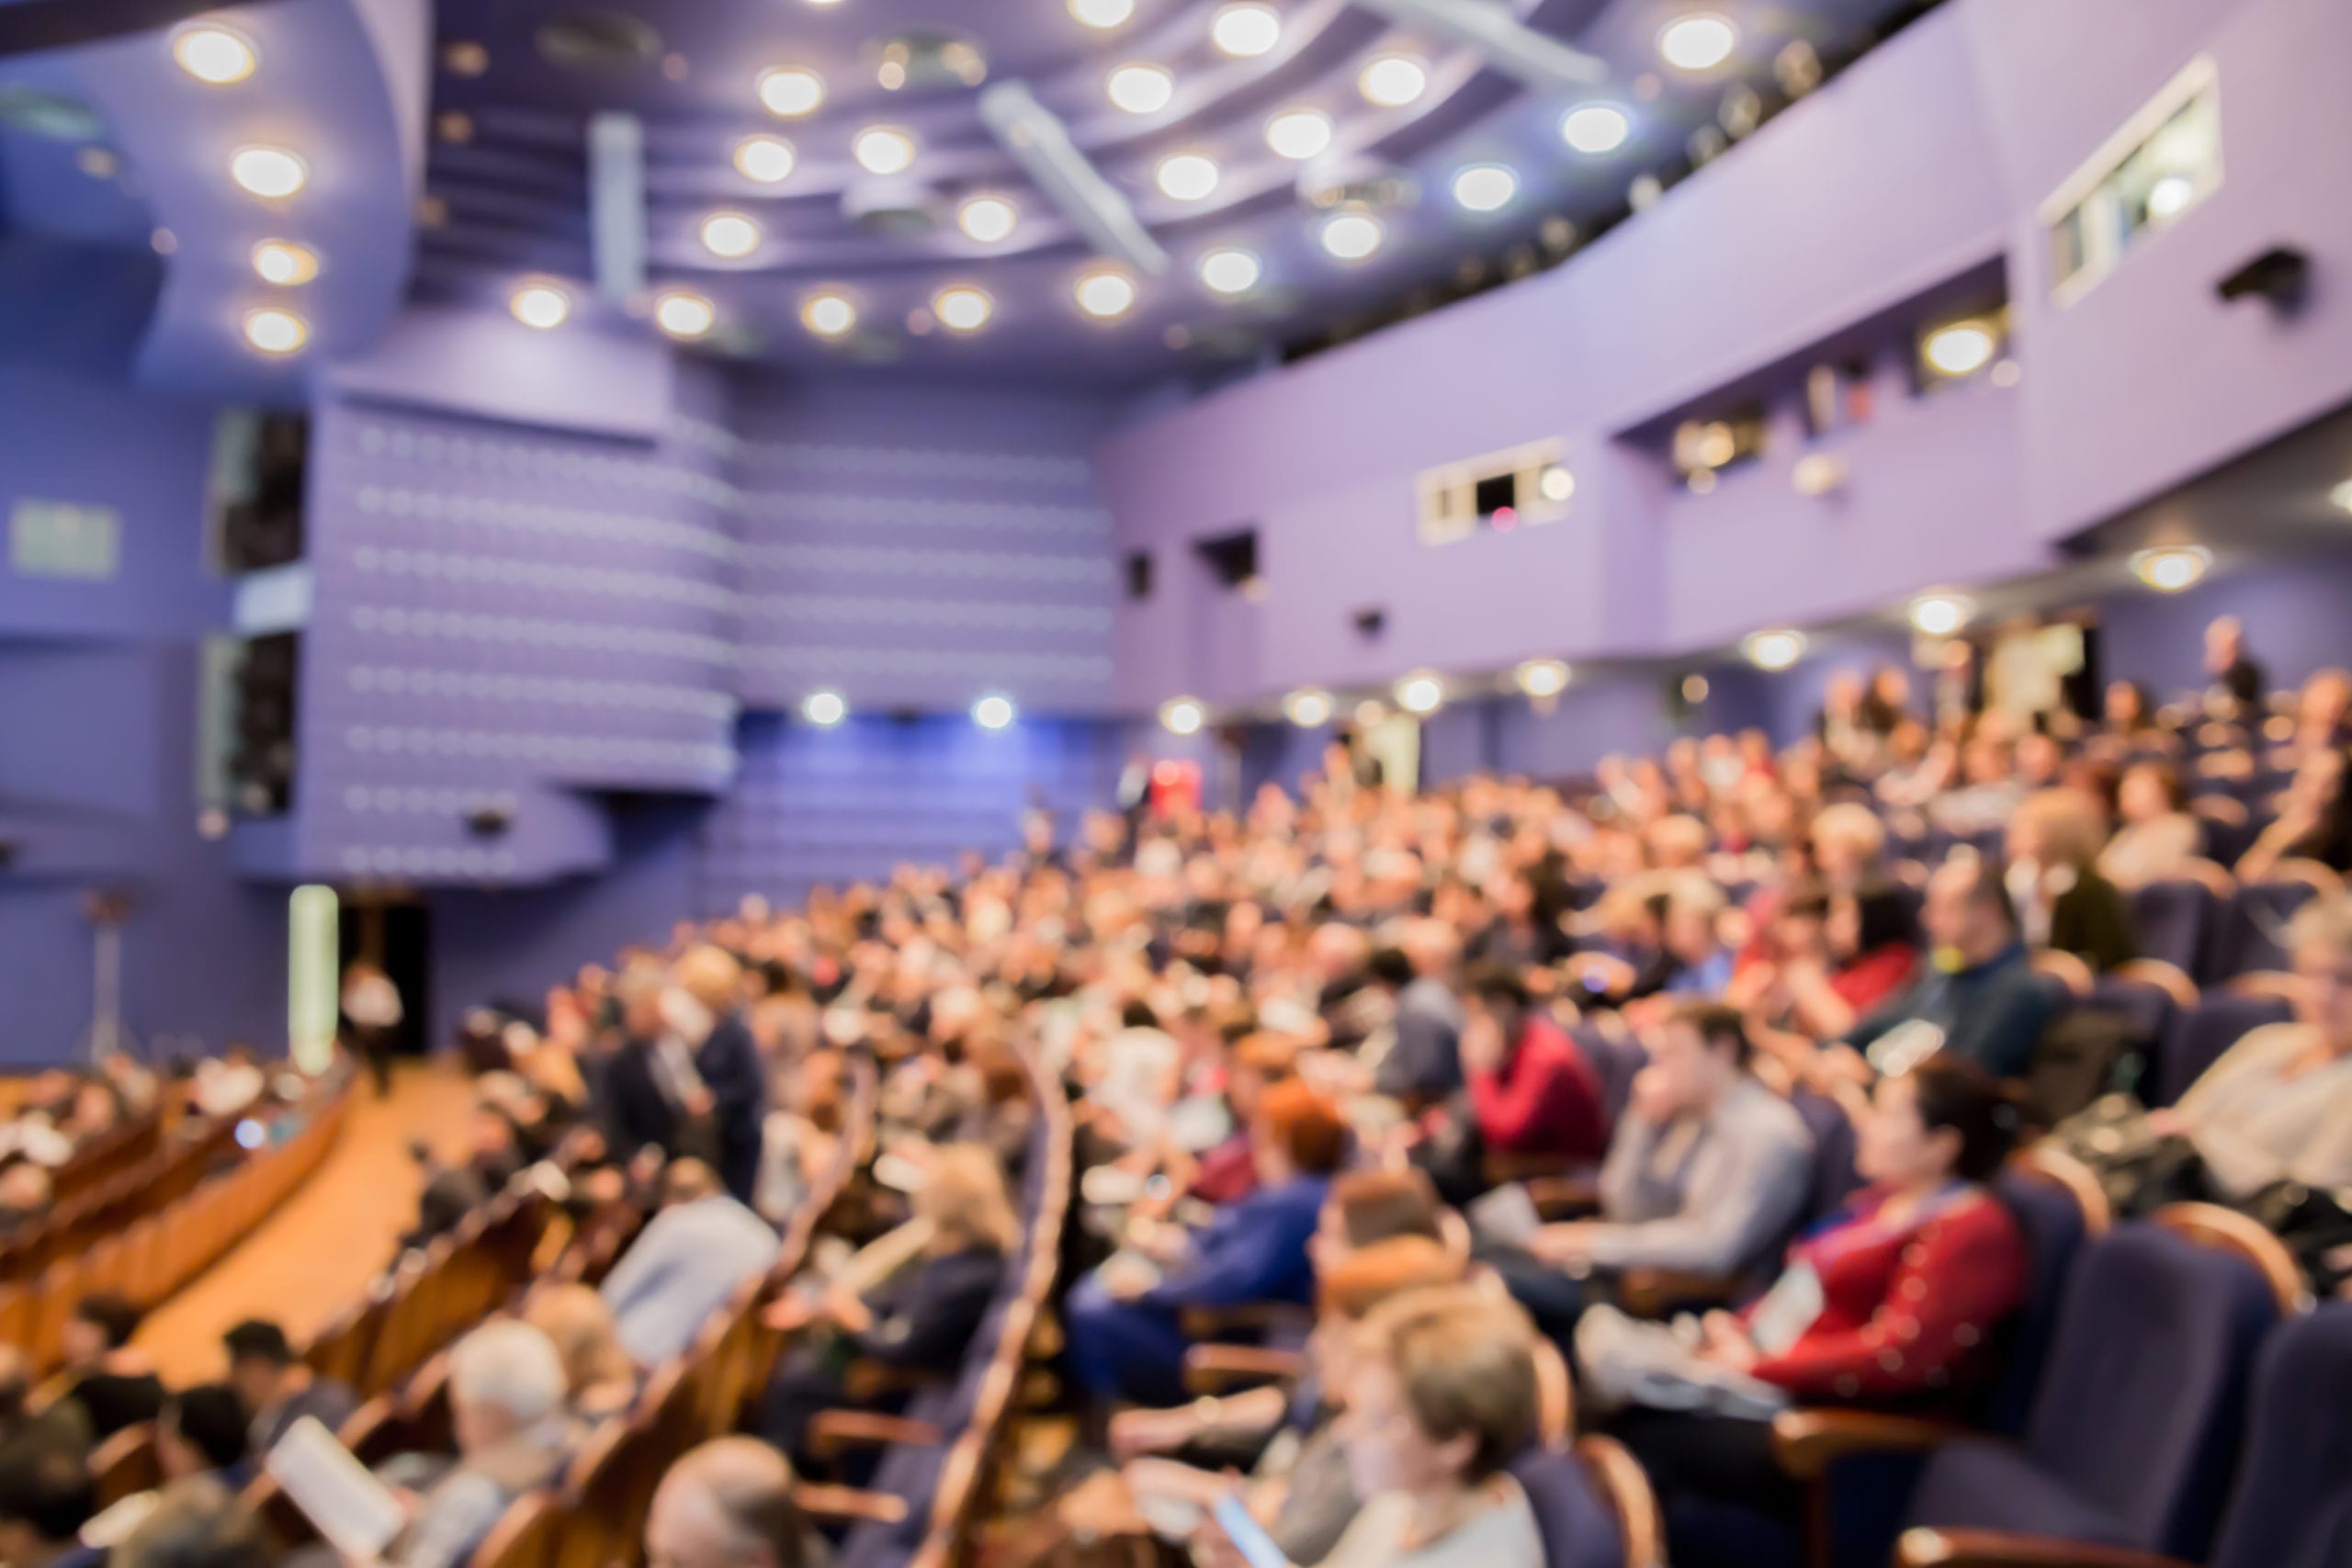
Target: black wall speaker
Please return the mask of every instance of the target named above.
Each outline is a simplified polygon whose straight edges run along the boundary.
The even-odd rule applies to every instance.
[[[2233,302],[2250,297],[2262,297],[2277,309],[2290,310],[2302,303],[2309,283],[2310,259],[2304,252],[2293,246],[2278,245],[2260,253],[2216,282],[2216,290],[2222,301]]]

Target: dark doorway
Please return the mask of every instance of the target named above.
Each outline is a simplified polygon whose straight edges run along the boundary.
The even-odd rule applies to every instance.
[[[424,1056],[434,1043],[429,1038],[431,1017],[429,908],[415,897],[373,893],[344,894],[339,926],[339,967],[344,969],[363,957],[381,968],[400,993],[402,1019],[396,1033],[396,1052],[404,1056]]]

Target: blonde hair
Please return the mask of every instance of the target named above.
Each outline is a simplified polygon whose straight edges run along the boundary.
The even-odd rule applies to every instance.
[[[2326,946],[2340,957],[2352,956],[2352,893],[2316,897],[2298,912],[2289,927],[2289,948],[2295,954],[2311,946]]]
[[[2046,861],[2080,869],[2090,865],[2099,855],[2105,835],[2098,803],[2085,793],[2068,787],[2041,790],[2029,795],[2017,807],[2012,824],[2030,823],[2041,832]]]
[[[575,1398],[589,1388],[635,1378],[637,1367],[618,1339],[613,1314],[597,1291],[584,1284],[565,1282],[538,1291],[526,1304],[523,1320],[544,1334],[555,1348],[563,1367],[568,1392]]]
[[[1530,1319],[1515,1303],[1464,1284],[1415,1290],[1375,1306],[1363,1323],[1363,1348],[1394,1376],[1402,1404],[1416,1425],[1431,1439],[1442,1443],[1466,1435],[1476,1441],[1463,1478],[1475,1483],[1497,1472],[1531,1442],[1537,1431],[1541,1398]]]
[[[701,1005],[717,1015],[731,1011],[740,1000],[741,968],[738,961],[722,949],[707,943],[691,947],[673,965],[674,981]]]
[[[915,1197],[916,1211],[934,1225],[934,1251],[944,1252],[977,1245],[1009,1256],[1019,1245],[1019,1225],[1006,1193],[1002,1170],[994,1153],[982,1145],[961,1144],[940,1146],[932,1156],[926,1179]]]
[[[1874,862],[1883,852],[1886,840],[1885,824],[1868,807],[1849,801],[1824,807],[1814,818],[1808,833],[1816,849],[1824,839],[1840,840],[1854,851],[1857,858],[1865,862]]]

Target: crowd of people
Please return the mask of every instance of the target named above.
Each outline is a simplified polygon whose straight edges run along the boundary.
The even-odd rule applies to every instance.
[[[2214,684],[2184,721],[2119,684],[2095,721],[1986,711],[1940,679],[1923,715],[1900,671],[1835,682],[1815,733],[1777,752],[1759,734],[1679,740],[1660,759],[1608,759],[1587,791],[1481,777],[1416,795],[1366,783],[1342,751],[1296,795],[1269,786],[1238,814],[1102,812],[1065,837],[1040,813],[1014,854],[741,909],[468,1027],[479,1097],[467,1158],[431,1173],[412,1245],[424,1245],[518,1180],[552,1181],[586,1213],[631,1202],[650,1215],[597,1287],[549,1281],[456,1347],[450,1372],[457,1450],[397,1472],[410,1523],[387,1556],[403,1568],[459,1564],[512,1500],[549,1478],[779,1252],[778,1233],[839,1153],[852,1059],[882,1064],[875,1160],[831,1221],[860,1251],[794,1284],[766,1312],[789,1344],[743,1435],[695,1450],[662,1483],[647,1526],[650,1560],[667,1568],[803,1560],[812,1549],[790,1500],[819,1412],[891,1399],[844,1376],[851,1362],[952,1369],[968,1351],[1023,1243],[1065,1247],[1061,1380],[1081,1438],[1056,1481],[1075,1506],[1133,1510],[1220,1568],[1240,1559],[1203,1509],[1235,1488],[1297,1565],[1539,1568],[1544,1551],[1512,1460],[1585,1424],[1619,1436],[1668,1498],[1699,1495],[1788,1518],[1799,1504],[1767,1440],[1773,1414],[1815,1404],[1969,1415],[1992,1382],[2032,1273],[2024,1235],[1991,1184],[2014,1149],[2061,1119],[2029,1089],[2071,1010],[2044,954],[2110,974],[2139,956],[2131,892],[2177,876],[2212,847],[2183,784],[2210,724],[2278,788],[2236,864],[2252,880],[2293,859],[2347,869],[2346,678],[2316,675],[2273,724],[2233,627],[2212,643]],[[94,1440],[152,1420],[173,1487],[116,1552],[123,1568],[247,1568],[268,1558],[233,1499],[261,1457],[305,1416],[334,1427],[353,1404],[260,1320],[230,1334],[228,1382],[168,1392],[139,1363],[120,1303],[91,1301],[77,1314],[68,1385],[45,1407],[0,1377],[0,1554],[23,1568],[72,1558]],[[2294,1019],[2255,1030],[2173,1106],[2133,1111],[2138,1140],[2185,1149],[2207,1197],[2241,1200],[2276,1180],[2352,1188],[2352,898],[2321,891],[2290,928]],[[1035,1127],[1032,1057],[1067,1081],[1077,1117],[1081,1217],[1068,1238],[1023,1238],[1014,1201]],[[1296,1324],[1311,1369],[1300,1388],[1187,1399],[1195,1351]],[[1653,1318],[1659,1280],[1689,1316]]]

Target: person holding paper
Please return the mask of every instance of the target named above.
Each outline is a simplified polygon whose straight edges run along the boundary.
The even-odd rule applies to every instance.
[[[566,1373],[558,1350],[541,1331],[517,1320],[497,1320],[467,1335],[450,1353],[450,1401],[458,1456],[458,1464],[420,1500],[411,1523],[384,1556],[389,1568],[455,1568],[466,1561],[517,1496],[551,1482],[562,1469],[577,1430],[568,1413]]]

